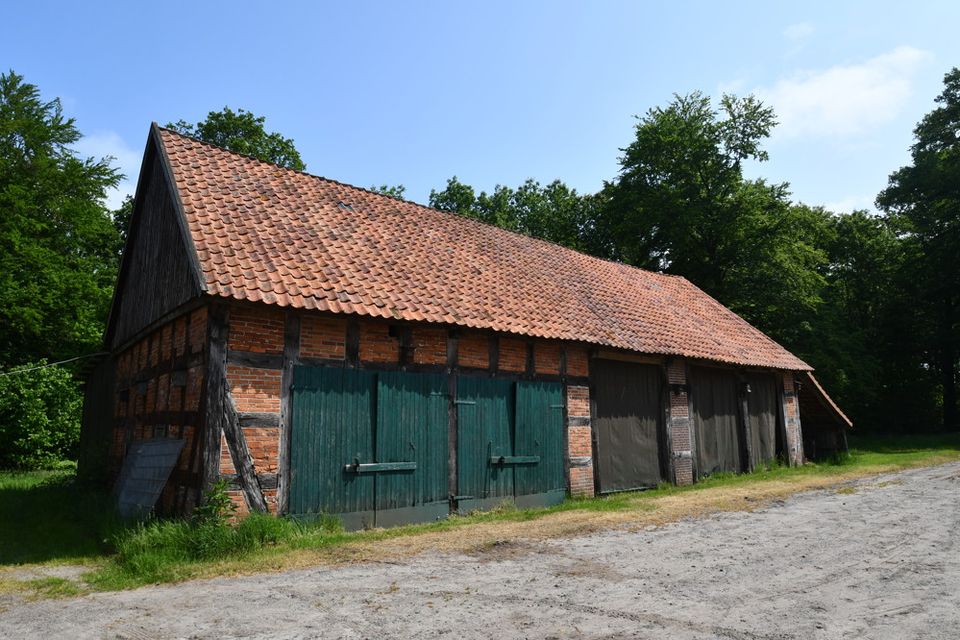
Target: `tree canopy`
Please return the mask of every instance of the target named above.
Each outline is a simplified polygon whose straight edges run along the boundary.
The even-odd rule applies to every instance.
[[[923,333],[923,345],[931,355],[929,365],[939,371],[945,427],[960,428],[960,415],[957,404],[957,376],[960,351],[960,270],[957,265],[960,254],[960,69],[954,68],[944,76],[944,91],[935,99],[938,106],[924,117],[914,130],[915,142],[911,148],[912,164],[901,168],[890,176],[888,187],[877,197],[877,204],[886,211],[912,258],[905,265],[922,314],[917,320],[916,329]]]
[[[294,170],[302,171],[307,168],[294,145],[294,141],[274,132],[268,133],[265,128],[265,117],[256,115],[243,109],[235,111],[226,106],[220,111],[211,111],[204,120],[192,125],[181,119],[175,123],[168,123],[166,127],[183,134],[231,151],[256,158]]]
[[[109,307],[117,266],[117,234],[105,204],[106,191],[117,185],[121,176],[107,158],[80,158],[71,146],[82,137],[73,119],[65,116],[59,99],[43,101],[37,88],[12,71],[0,76],[0,211],[4,211],[0,221],[0,362],[4,367],[45,358],[59,359],[99,350],[103,326]]]
[[[710,98],[698,92],[676,97],[669,105],[652,109],[637,121],[634,140],[622,152],[619,176],[605,186],[607,205],[603,213],[617,243],[614,255],[631,264],[684,276],[781,341],[795,344],[811,331],[805,320],[819,308],[826,255],[818,243],[828,216],[822,209],[792,205],[787,185],[743,178],[742,163],[746,160],[767,160],[762,144],[776,123],[773,111],[754,98],[725,95],[716,110]]]
[[[429,199],[430,206],[441,210],[450,211],[513,231],[554,242],[575,249],[603,257],[611,256],[612,243],[599,225],[604,222],[600,215],[601,200],[599,196],[581,195],[558,179],[544,186],[531,178],[516,188],[497,185],[491,194],[482,191],[477,195],[474,188],[461,182],[454,175],[442,191],[432,190]]]

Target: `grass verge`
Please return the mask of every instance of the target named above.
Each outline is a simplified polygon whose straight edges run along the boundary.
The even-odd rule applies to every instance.
[[[266,516],[253,516],[234,526],[178,520],[156,520],[113,533],[114,552],[105,555],[96,540],[77,545],[82,552],[46,555],[95,563],[74,588],[51,580],[31,585],[22,580],[5,581],[0,571],[0,591],[17,591],[42,597],[72,595],[76,590],[112,590],[191,579],[360,561],[385,561],[412,555],[428,550],[486,553],[504,541],[540,539],[591,532],[613,527],[642,528],[732,510],[753,510],[802,491],[826,488],[865,476],[960,460],[960,435],[941,437],[852,440],[850,455],[830,463],[810,464],[795,468],[771,466],[751,474],[714,476],[690,487],[663,486],[648,491],[617,494],[599,498],[569,500],[557,506],[541,509],[520,509],[507,505],[493,511],[453,517],[438,522],[383,530],[344,532],[331,521],[307,524]],[[3,508],[3,490],[0,484],[0,514]]]

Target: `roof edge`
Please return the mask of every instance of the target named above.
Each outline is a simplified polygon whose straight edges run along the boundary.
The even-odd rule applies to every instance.
[[[844,425],[848,428],[853,428],[853,423],[826,392],[814,376],[812,371],[803,372],[814,387],[818,394],[818,398],[822,405],[829,411]]]
[[[151,122],[150,136],[155,142],[172,201],[176,210],[178,226],[190,260],[195,283],[202,294],[209,290],[201,267],[198,253],[191,233],[188,227],[186,216],[178,185],[160,133],[161,127],[155,122]]]

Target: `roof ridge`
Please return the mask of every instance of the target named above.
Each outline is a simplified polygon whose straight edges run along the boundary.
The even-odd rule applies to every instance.
[[[584,256],[592,260],[617,266],[661,277],[687,279],[681,275],[646,269],[613,259],[603,258],[569,247],[558,242],[530,235],[522,232],[504,228],[492,223],[463,215],[457,212],[434,208],[414,201],[347,183],[334,179],[283,166],[249,155],[234,151],[182,133],[157,124],[158,129],[221,152],[273,167],[299,175],[367,193],[374,196],[386,198],[431,212],[449,216],[455,216],[459,219],[504,233],[553,246]]]

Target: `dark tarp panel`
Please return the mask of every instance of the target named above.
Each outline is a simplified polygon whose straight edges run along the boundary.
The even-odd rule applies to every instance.
[[[778,407],[777,378],[771,373],[747,373],[745,379],[751,391],[747,394],[747,404],[749,427],[751,438],[751,467],[755,468],[764,463],[775,459],[782,450],[778,445]]]
[[[727,370],[705,367],[691,367],[690,374],[691,387],[690,394],[693,406],[697,455],[697,474],[701,477],[720,472],[739,472],[743,470],[738,412],[739,396],[738,392],[739,382],[737,373]]]
[[[597,449],[595,453],[601,492],[619,491],[654,486],[664,479],[661,467],[661,451],[663,375],[659,366],[609,360],[596,360],[592,365],[594,411],[593,426],[597,435]]]
[[[184,443],[183,439],[153,439],[136,441],[132,443],[126,455],[114,490],[117,497],[118,510],[122,517],[143,517],[151,512],[159,497],[177,461]]]

